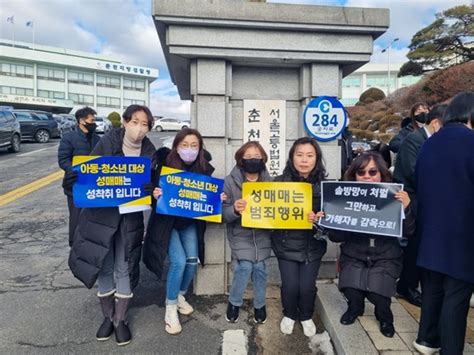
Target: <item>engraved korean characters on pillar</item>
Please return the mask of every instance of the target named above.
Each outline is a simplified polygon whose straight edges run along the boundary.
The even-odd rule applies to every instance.
[[[243,141],[245,142],[254,140],[259,142],[268,154],[267,168],[271,176],[274,177],[281,174],[285,166],[286,160],[285,142],[286,142],[286,100],[243,100],[244,111],[243,124]]]

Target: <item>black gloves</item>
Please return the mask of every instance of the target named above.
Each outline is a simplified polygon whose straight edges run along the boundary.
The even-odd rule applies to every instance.
[[[153,183],[149,182],[151,183],[148,183],[143,185],[143,189],[147,195],[152,195],[154,188],[155,187]]]
[[[78,172],[74,170],[69,170],[65,173],[64,177],[62,187],[66,189],[71,189],[73,184],[77,181],[78,177]]]

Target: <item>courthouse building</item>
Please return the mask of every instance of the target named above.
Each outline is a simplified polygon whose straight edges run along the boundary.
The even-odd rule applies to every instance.
[[[393,92],[398,89],[411,85],[419,81],[422,77],[420,76],[406,76],[398,78],[397,75],[403,63],[390,63],[390,82],[389,79],[388,67],[387,63],[369,63],[364,65],[351,74],[346,77],[342,80],[342,97],[341,102],[346,106],[353,106],[358,101],[361,94],[369,88],[374,87],[382,90],[387,95],[388,92]]]
[[[149,106],[149,86],[158,76],[158,69],[147,68],[123,63],[115,59],[96,54],[60,48],[21,42],[13,42],[8,40],[0,39],[0,105],[18,108],[39,109],[55,112],[63,112],[67,113],[85,105],[94,107],[100,115],[106,115],[114,111],[121,113],[124,108],[132,104],[140,104]]]

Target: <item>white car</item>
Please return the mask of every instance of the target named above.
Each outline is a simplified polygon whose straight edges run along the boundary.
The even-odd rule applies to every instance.
[[[110,121],[106,118],[101,116],[96,116],[96,126],[97,124],[96,132],[99,133],[106,133],[112,129],[112,125]]]
[[[164,131],[178,131],[184,128],[190,127],[190,121],[183,121],[172,118],[163,118],[155,121],[153,128],[153,130],[155,130],[159,132]]]

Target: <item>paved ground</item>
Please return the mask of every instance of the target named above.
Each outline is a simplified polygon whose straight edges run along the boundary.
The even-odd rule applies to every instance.
[[[321,349],[329,344],[320,341],[326,337],[322,334],[308,340],[302,333],[301,327],[297,325],[293,336],[284,336],[278,331],[281,312],[278,290],[270,289],[268,297],[268,321],[265,325],[255,326],[252,321],[253,312],[251,304],[246,303],[241,312],[241,320],[236,324],[227,323],[224,317],[227,299],[223,296],[209,297],[190,296],[191,302],[197,311],[189,317],[182,317],[183,331],[180,336],[168,336],[164,330],[164,285],[143,267],[140,282],[131,305],[130,314],[134,341],[128,347],[120,348],[111,340],[99,344],[94,337],[101,318],[95,290],[89,290],[72,277],[67,265],[69,248],[67,244],[67,212],[66,199],[62,192],[60,177],[37,190],[35,181],[58,170],[56,159],[58,141],[54,140],[47,144],[28,143],[23,145],[21,153],[13,154],[0,151],[0,270],[0,354],[30,353],[99,353],[103,352],[189,354],[219,354],[223,351],[222,338],[231,339],[224,349],[233,351],[232,330],[239,330],[250,354],[301,353],[321,353]],[[151,138],[157,146],[169,133],[154,133]],[[30,184],[31,192],[17,199],[26,184]],[[13,190],[17,191],[9,196],[9,203],[2,205],[5,194]],[[319,334],[324,330],[316,318]]]

